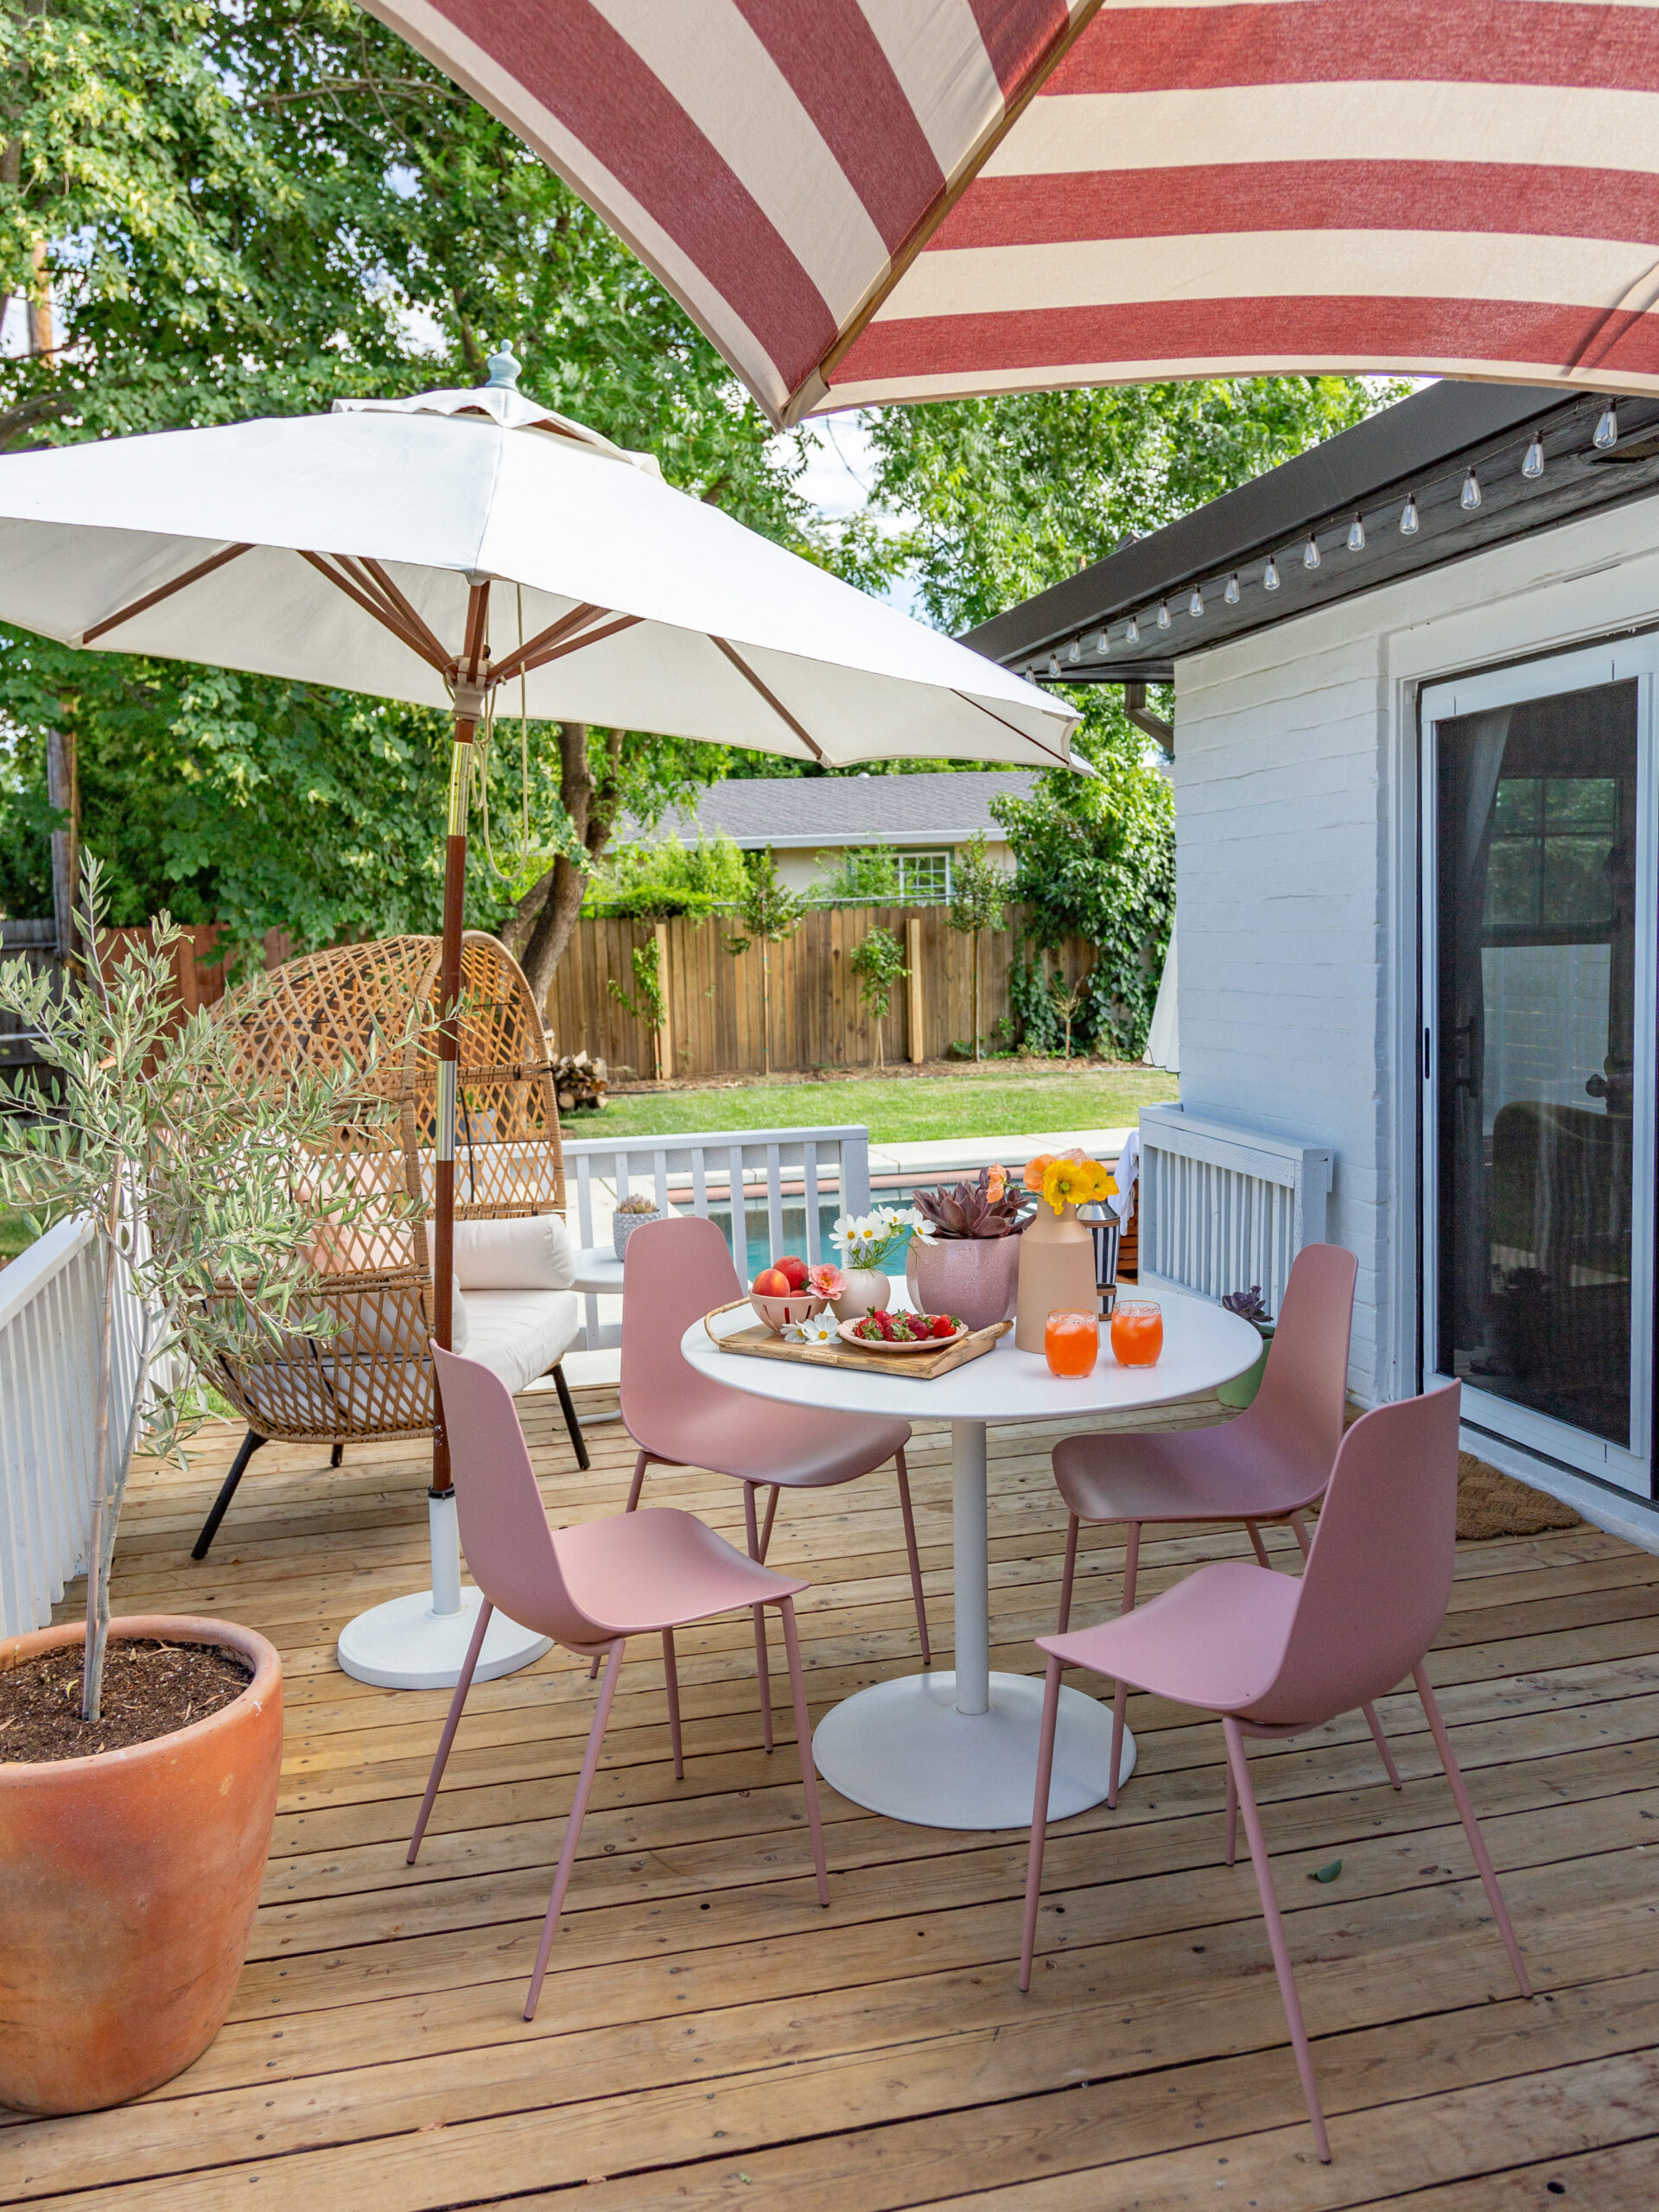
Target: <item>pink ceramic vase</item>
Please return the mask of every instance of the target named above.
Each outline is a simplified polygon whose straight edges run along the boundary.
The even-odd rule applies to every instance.
[[[907,1249],[907,1281],[912,1303],[918,1311],[957,1315],[972,1331],[988,1327],[1013,1315],[1023,1235],[984,1238],[912,1237]]]

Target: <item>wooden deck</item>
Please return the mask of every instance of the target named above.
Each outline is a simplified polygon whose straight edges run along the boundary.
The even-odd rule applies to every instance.
[[[420,1582],[425,1514],[419,1455],[359,1447],[334,1475],[320,1451],[262,1453],[206,1567],[188,1551],[234,1439],[227,1431],[192,1467],[137,1485],[120,1547],[118,1606],[224,1614],[272,1635],[287,1662],[288,1766],[266,1893],[231,2023],[193,2070],[137,2106],[74,2120],[0,2125],[0,2202],[156,2212],[399,2212],[502,2201],[589,2211],[878,2212],[899,2206],[1287,2212],[1407,2201],[1420,2212],[1659,2202],[1659,1562],[1588,1528],[1468,1548],[1433,1670],[1541,1995],[1518,2000],[1414,1699],[1383,1704],[1408,1787],[1391,1795],[1359,1724],[1253,1759],[1329,2114],[1336,2164],[1314,2162],[1248,1866],[1223,1866],[1220,1731],[1144,1700],[1130,1706],[1141,1763],[1116,1815],[1099,1808],[1052,1832],[1039,1971],[1028,1999],[1016,1990],[1024,1836],[951,1836],[876,1819],[826,1793],[833,1905],[815,1904],[786,1702],[772,1758],[760,1752],[747,1621],[681,1638],[688,1776],[672,1782],[660,1665],[643,1643],[626,1672],[538,2021],[521,2023],[523,1991],[593,1697],[585,1669],[560,1656],[474,1694],[419,1869],[403,1854],[445,1700],[367,1689],[334,1669],[332,1641],[352,1612]],[[894,1491],[884,1477],[785,1502],[775,1555],[813,1578],[802,1622],[814,1710],[916,1659]],[[993,1434],[994,1664],[1035,1671],[1031,1637],[1053,1621],[1064,1528],[1042,1433]],[[556,1516],[592,1516],[620,1506],[631,1455],[619,1427],[598,1428],[593,1473],[575,1476],[550,1397],[532,1399],[528,1425]],[[937,1645],[949,1649],[949,1483],[944,1432],[927,1430],[912,1458]],[[648,1493],[738,1531],[740,1493],[713,1477],[654,1475]],[[1243,1547],[1222,1534],[1147,1543],[1142,1588]],[[1116,1606],[1121,1549],[1096,1543],[1084,1554],[1079,1618]],[[1342,1875],[1327,1887],[1306,1877],[1339,1855]]]

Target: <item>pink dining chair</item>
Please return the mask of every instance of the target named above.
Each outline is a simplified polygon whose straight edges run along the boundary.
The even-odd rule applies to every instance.
[[[1237,1813],[1241,1806],[1270,1948],[1320,2160],[1331,2155],[1289,1953],[1245,1754],[1246,1738],[1281,1741],[1365,1706],[1411,1675],[1522,1995],[1532,1994],[1522,1955],[1423,1662],[1445,1615],[1453,1582],[1459,1385],[1452,1384],[1429,1395],[1379,1408],[1358,1420],[1341,1443],[1302,1577],[1294,1579],[1237,1560],[1204,1567],[1133,1613],[1073,1634],[1038,1639],[1047,1660],[1026,1904],[1020,1987],[1030,1988],[1061,1669],[1084,1665],[1155,1695],[1220,1715],[1228,1753],[1225,1862],[1234,1864]]]
[[[646,1224],[629,1235],[626,1245],[620,1400],[625,1424],[639,1449],[626,1510],[637,1509],[647,1467],[653,1464],[705,1468],[742,1482],[749,1554],[765,1562],[781,1490],[838,1486],[894,1460],[922,1662],[931,1665],[931,1648],[905,1451],[912,1433],[906,1421],[760,1400],[707,1377],[690,1366],[678,1348],[684,1332],[705,1314],[744,1295],[721,1230],[704,1217],[678,1217]],[[755,1608],[755,1639],[766,1745],[772,1745],[765,1620]],[[761,1526],[756,1496],[762,1488],[771,1491]]]
[[[416,1863],[490,1619],[496,1608],[577,1655],[606,1661],[606,1669],[570,1809],[523,2017],[533,2019],[574,1862],[627,1638],[640,1634],[661,1635],[675,1777],[683,1778],[683,1764],[674,1632],[681,1627],[746,1607],[776,1605],[781,1613],[819,1900],[828,1905],[827,1870],[792,1599],[808,1586],[747,1558],[690,1513],[663,1508],[554,1530],[550,1527],[512,1396],[490,1370],[433,1345],[439,1390],[451,1452],[461,1539],[467,1565],[485,1598],[442,1732],[406,1858]]]
[[[1053,1476],[1069,1511],[1058,1630],[1070,1628],[1080,1523],[1128,1523],[1122,1611],[1135,1606],[1141,1529],[1144,1523],[1243,1521],[1260,1565],[1269,1566],[1258,1523],[1287,1519],[1305,1557],[1309,1543],[1303,1512],[1323,1495],[1342,1437],[1357,1260],[1345,1249],[1321,1243],[1303,1248],[1293,1263],[1257,1398],[1228,1423],[1184,1432],[1078,1435],[1064,1439],[1052,1452]],[[1116,1806],[1127,1696],[1121,1685],[1115,1699],[1108,1806]],[[1363,1713],[1392,1787],[1401,1787],[1397,1769],[1370,1703]]]

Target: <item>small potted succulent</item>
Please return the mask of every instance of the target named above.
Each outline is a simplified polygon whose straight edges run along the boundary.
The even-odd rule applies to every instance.
[[[1267,1308],[1259,1285],[1249,1288],[1227,1294],[1220,1300],[1224,1307],[1255,1326],[1262,1338],[1262,1350],[1255,1362],[1243,1373],[1219,1387],[1217,1395],[1223,1404],[1241,1408],[1249,1406],[1256,1396],[1266,1366],[1268,1354],[1277,1325]]]
[[[663,1210],[654,1199],[642,1193],[636,1193],[620,1200],[614,1211],[613,1220],[613,1249],[618,1261],[624,1260],[626,1244],[633,1230],[649,1222],[663,1217]]]
[[[915,1193],[915,1206],[922,1220],[907,1253],[907,1280],[913,1304],[920,1311],[958,1314],[970,1330],[982,1329],[1012,1316],[1017,1291],[1021,1235],[1031,1219],[1026,1193],[1013,1184],[1001,1166],[992,1166],[953,1187]]]

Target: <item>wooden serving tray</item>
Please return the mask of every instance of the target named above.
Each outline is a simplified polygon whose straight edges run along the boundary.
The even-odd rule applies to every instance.
[[[760,1324],[725,1336],[716,1336],[709,1324],[747,1300],[715,1309],[705,1318],[705,1329],[722,1352],[893,1376],[901,1378],[933,1379],[988,1353],[1014,1325],[1006,1320],[968,1335],[933,1353],[887,1354],[855,1348],[843,1340],[819,1346],[786,1341]]]

